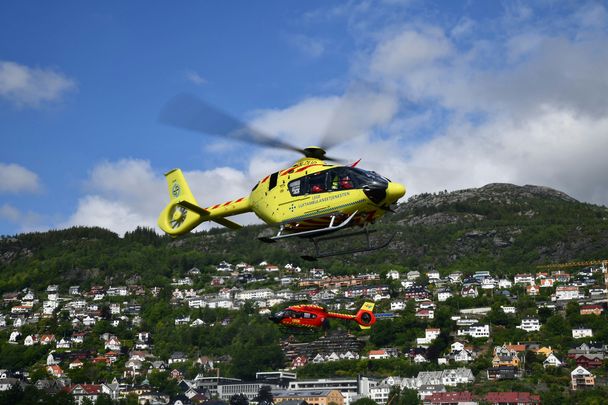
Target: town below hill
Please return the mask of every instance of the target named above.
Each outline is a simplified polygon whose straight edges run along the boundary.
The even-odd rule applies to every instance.
[[[608,351],[607,292],[608,210],[604,207],[581,203],[558,191],[536,186],[493,184],[481,188],[415,196],[376,226],[379,230],[397,234],[390,248],[369,254],[341,257],[310,263],[298,258],[302,248],[290,243],[272,247],[256,241],[262,227],[247,227],[238,233],[214,230],[172,240],[143,227],[121,237],[101,228],[80,228],[0,238],[0,403],[149,403],[153,404],[226,403],[349,404],[558,403],[602,403],[608,393],[606,370]],[[334,311],[353,313],[366,301],[375,301],[378,321],[369,331],[360,331],[355,324],[332,319],[329,329],[304,334],[281,329],[267,319],[269,314],[295,303],[313,303]]]

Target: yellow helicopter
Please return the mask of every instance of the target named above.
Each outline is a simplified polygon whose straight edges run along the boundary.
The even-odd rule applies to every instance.
[[[161,121],[178,127],[212,135],[225,136],[256,144],[300,152],[304,155],[290,167],[269,174],[256,184],[249,195],[207,207],[201,207],[193,195],[181,169],[174,169],[165,174],[168,185],[170,201],[159,215],[158,226],[171,237],[186,234],[203,222],[211,221],[232,229],[240,229],[240,225],[226,218],[236,215],[252,212],[267,224],[279,231],[273,236],[259,238],[266,243],[297,237],[309,239],[314,244],[315,254],[301,257],[312,260],[322,257],[381,249],[389,244],[393,237],[376,246],[371,242],[367,226],[385,214],[405,193],[404,185],[394,182],[374,172],[356,168],[358,162],[351,165],[325,163],[334,159],[326,156],[325,148],[314,146],[300,149],[264,134],[192,96],[179,96],[167,105],[161,115]],[[319,243],[325,240],[349,237],[363,233],[367,236],[366,245],[361,248],[327,252],[320,252]],[[337,231],[360,226],[360,231],[343,234]]]

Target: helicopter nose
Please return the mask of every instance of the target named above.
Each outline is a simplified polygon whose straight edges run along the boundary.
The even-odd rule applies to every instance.
[[[275,314],[271,314],[268,318],[269,320],[275,323],[279,323],[281,319],[280,317]]]
[[[363,190],[365,194],[372,202],[376,204],[380,204],[387,196],[386,191],[389,186],[385,183],[371,183],[363,186]]]
[[[391,181],[388,185],[386,192],[387,196],[386,200],[390,204],[394,203],[404,196],[406,191],[405,187],[403,184],[392,182]]]

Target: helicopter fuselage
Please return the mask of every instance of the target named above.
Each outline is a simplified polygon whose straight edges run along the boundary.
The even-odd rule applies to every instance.
[[[259,181],[248,196],[204,208],[199,207],[180,170],[176,169],[166,174],[171,201],[159,216],[159,225],[166,233],[175,236],[188,232],[203,221],[213,221],[235,229],[240,226],[224,218],[248,212],[253,212],[268,225],[279,227],[290,233],[295,233],[325,228],[331,223],[336,225],[352,216],[350,225],[363,225],[374,222],[405,194],[405,187],[401,184],[393,182],[373,172],[350,166],[336,165],[329,165],[320,159],[306,157],[297,161],[292,167],[272,173]]]

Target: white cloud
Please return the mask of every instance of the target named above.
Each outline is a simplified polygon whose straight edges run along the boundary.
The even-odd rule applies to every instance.
[[[0,96],[19,107],[36,107],[44,103],[60,100],[66,92],[76,89],[76,84],[74,80],[52,69],[32,68],[9,61],[0,61]]]
[[[192,70],[187,70],[185,73],[185,78],[196,85],[199,86],[203,85],[207,83],[207,80],[201,76],[196,72]]]
[[[48,229],[48,227],[41,227],[43,217],[39,214],[28,210],[28,211],[21,210],[10,204],[6,203],[0,206],[0,221],[5,221],[16,225],[20,232],[25,232],[38,231],[42,229]]]
[[[452,46],[441,29],[434,27],[425,27],[419,30],[408,29],[378,44],[371,58],[370,65],[371,72],[386,78],[399,78],[405,75],[415,73],[417,69],[422,69],[437,61],[447,57],[453,52]]]
[[[13,206],[9,204],[3,204],[0,208],[0,219],[6,220],[12,222],[17,222],[21,216],[20,211],[16,208]]]
[[[6,193],[37,192],[41,190],[40,182],[37,174],[17,164],[10,164],[0,163],[0,177],[2,180],[0,183],[0,193]]]

